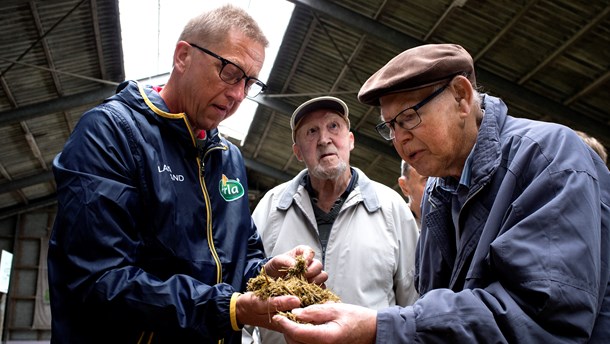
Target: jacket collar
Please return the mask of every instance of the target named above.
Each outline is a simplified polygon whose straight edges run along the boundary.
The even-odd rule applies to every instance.
[[[499,98],[483,94],[482,99],[484,114],[477,139],[472,156],[473,156],[471,170],[472,170],[470,188],[471,192],[488,182],[492,177],[500,164],[502,155],[501,150],[500,133],[506,119],[508,110],[504,102]]]
[[[195,132],[192,129],[185,113],[171,113],[167,107],[164,101],[156,90],[152,86],[144,85],[132,80],[121,83],[117,88],[117,93],[106,100],[117,100],[129,104],[141,114],[147,117],[149,121],[156,123],[162,126],[167,127],[176,132],[175,136],[178,141],[195,146],[196,142]],[[215,130],[208,132],[208,137],[215,137]]]
[[[354,200],[358,201],[362,200],[368,212],[374,212],[380,208],[380,203],[374,188],[373,182],[360,170],[354,167],[351,167],[353,171],[358,174],[358,183],[346,200],[346,204],[359,195],[360,198]],[[294,199],[297,194],[306,192],[305,188],[301,185],[301,181],[307,173],[307,169],[303,169],[296,177],[289,181],[287,186],[280,197],[278,204],[278,209],[287,210],[292,204]]]

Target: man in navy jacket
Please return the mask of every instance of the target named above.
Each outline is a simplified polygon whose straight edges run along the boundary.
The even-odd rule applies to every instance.
[[[381,106],[382,122],[376,128],[384,138],[391,141],[400,156],[421,174],[434,177],[428,181],[422,207],[422,225],[416,260],[416,285],[421,296],[412,306],[388,308],[377,312],[347,304],[318,305],[294,311],[299,320],[321,325],[315,326],[298,324],[278,315],[274,317],[288,337],[296,342],[353,343],[464,343],[607,343],[610,337],[610,173],[598,155],[583,142],[574,131],[561,125],[511,117],[505,104],[498,98],[477,92],[472,58],[461,46],[450,44],[430,44],[407,50],[393,59],[367,80],[359,92],[359,100],[365,104]]]
[[[175,48],[172,74],[164,88],[139,85],[132,81],[121,84],[116,95],[84,114],[62,151],[54,160],[53,167],[58,189],[58,211],[49,246],[48,262],[52,317],[52,343],[219,343],[240,343],[241,327],[246,324],[270,327],[269,312],[289,310],[301,304],[297,297],[289,296],[263,301],[244,291],[249,278],[256,276],[264,265],[267,274],[277,277],[302,254],[309,261],[308,276],[312,282],[323,283],[327,275],[309,247],[298,247],[273,259],[265,258],[262,243],[250,216],[245,168],[239,149],[217,134],[218,123],[233,114],[246,96],[255,96],[266,87],[257,77],[263,63],[267,40],[251,17],[242,9],[228,5],[194,18],[186,26]]]

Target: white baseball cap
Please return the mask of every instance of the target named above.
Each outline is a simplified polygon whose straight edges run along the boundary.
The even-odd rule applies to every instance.
[[[302,119],[308,114],[316,110],[325,109],[333,110],[343,117],[349,127],[350,125],[348,108],[345,102],[338,98],[330,96],[323,96],[314,98],[307,101],[300,105],[293,113],[290,120],[290,124],[292,131],[292,138],[294,143],[296,130]]]

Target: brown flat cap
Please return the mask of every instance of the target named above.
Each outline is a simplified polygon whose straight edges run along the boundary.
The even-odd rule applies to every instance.
[[[472,57],[464,48],[456,44],[428,44],[409,49],[396,56],[367,80],[361,88],[358,94],[359,101],[365,104],[379,106],[379,98],[387,94],[413,90],[432,85],[461,73],[465,74],[475,87],[476,81]]]
[[[330,96],[322,96],[320,97],[314,98],[307,101],[300,105],[293,113],[290,122],[292,133],[293,143],[295,142],[296,132],[301,121],[306,115],[317,110],[323,109],[332,110],[338,113],[346,122],[349,128],[350,125],[348,108],[345,102],[338,98]]]

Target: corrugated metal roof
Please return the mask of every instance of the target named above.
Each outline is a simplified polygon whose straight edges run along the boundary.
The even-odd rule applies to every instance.
[[[268,82],[270,89],[258,102],[267,106],[259,107],[243,149],[245,157],[271,168],[293,175],[304,166],[292,156],[288,117],[294,108],[314,95],[337,95],[349,104],[352,129],[356,134],[356,148],[352,153],[352,165],[361,168],[372,178],[397,189],[400,159],[390,146],[379,137],[373,128],[379,121],[379,109],[361,105],[356,98],[357,92],[364,81],[393,57],[411,47],[427,43],[456,43],[465,47],[474,57],[478,83],[484,91],[504,98],[514,116],[557,122],[592,134],[606,146],[610,147],[610,95],[608,91],[610,56],[610,7],[608,1],[545,1],[541,0],[519,1],[431,1],[427,0],[393,1],[341,0],[337,1],[293,0],[297,5]],[[264,189],[278,180],[266,181],[265,170],[251,172],[251,179],[263,178]]]
[[[610,6],[607,0],[580,1],[558,0],[473,1],[423,0],[292,0],[296,7],[268,81],[269,91],[257,99],[260,104],[242,150],[248,169],[253,201],[271,187],[293,176],[305,166],[293,156],[289,116],[300,103],[316,95],[336,95],[348,103],[356,145],[351,157],[352,165],[362,169],[373,179],[395,188],[399,170],[399,158],[390,144],[382,140],[373,129],[379,118],[379,109],[360,104],[355,97],[363,82],[390,59],[407,48],[426,43],[448,42],[461,44],[475,57],[478,82],[484,90],[502,97],[515,116],[558,122],[589,133],[610,147],[610,97],[608,84],[610,79]],[[0,218],[54,203],[55,188],[50,170],[52,159],[61,149],[73,127],[84,111],[114,91],[114,85],[124,78],[117,1],[73,0],[34,1],[4,0],[0,7]]]
[[[124,79],[120,30],[117,1],[9,1],[0,4],[0,126],[0,213],[7,215],[31,207],[54,203],[55,186],[51,178],[51,161],[61,150],[73,127],[84,111],[112,93],[116,84]]]

